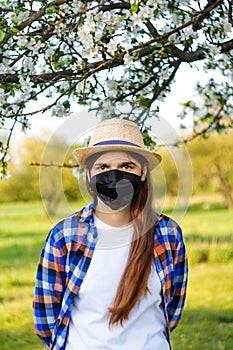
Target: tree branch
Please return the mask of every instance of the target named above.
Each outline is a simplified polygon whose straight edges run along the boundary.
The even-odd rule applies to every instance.
[[[224,109],[224,105],[222,105],[219,109],[214,117],[214,119],[209,124],[209,125],[200,131],[195,131],[194,129],[194,132],[191,137],[187,138],[182,141],[183,143],[187,143],[197,138],[197,137],[205,135],[205,134],[213,128],[216,123],[220,121],[222,117],[221,114],[221,113]]]
[[[158,35],[158,32],[149,20],[146,24],[151,34],[155,38],[145,43],[143,43],[133,47],[129,50],[129,53],[136,52],[139,58],[145,57],[153,52],[156,47],[152,44],[166,42],[167,38],[173,34],[189,26],[195,22],[202,20],[209,15],[211,11],[223,2],[219,0],[207,7],[200,13],[184,24],[163,35]],[[99,71],[120,66],[123,62],[123,57],[126,52],[123,52],[108,60],[103,60],[89,64],[88,63],[84,69],[79,69],[77,73],[70,69],[49,73],[34,75],[30,76],[31,81],[35,83],[45,83],[52,80],[57,81],[63,77],[75,77],[93,69]],[[205,48],[200,48],[194,52],[183,51],[174,45],[169,45],[172,54],[180,60],[184,62],[192,62],[204,59],[205,57]],[[59,5],[69,1],[65,0],[54,0],[42,9],[18,26],[18,29],[22,29],[29,25],[44,14],[47,8],[54,5]],[[0,74],[0,83],[19,83],[19,76],[16,72],[12,74]],[[102,11],[106,11],[110,9],[123,8],[128,8],[131,4],[123,2],[109,5],[104,5],[100,8]],[[222,47],[222,52],[230,51],[233,47],[233,40],[231,40],[226,43],[220,44],[218,45]],[[5,42],[6,38],[5,37],[1,44]]]
[[[153,100],[151,104],[156,100],[161,93],[162,91],[166,90],[166,88],[170,85],[176,74],[177,70],[178,70],[181,63],[181,61],[177,61],[174,65],[175,68],[174,69],[172,73],[167,80],[164,81],[161,87],[160,88],[157,84],[157,90],[156,88],[153,94]]]
[[[77,164],[73,165],[65,163],[63,164],[54,164],[53,162],[47,163],[41,163],[35,162],[31,162],[30,165],[33,166],[46,167],[44,168],[48,167],[65,168],[76,168],[80,166]]]
[[[141,91],[155,80],[156,75],[154,75],[144,83],[137,88],[135,88],[132,92],[128,93],[129,94],[124,93],[117,97],[115,101],[117,102],[121,101],[126,98],[130,96],[135,95],[136,93]]]

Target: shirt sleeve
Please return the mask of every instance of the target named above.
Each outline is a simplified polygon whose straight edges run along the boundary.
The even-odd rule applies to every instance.
[[[60,312],[65,280],[65,267],[64,258],[61,247],[59,250],[58,245],[55,241],[54,236],[56,232],[56,228],[54,228],[48,236],[41,254],[37,270],[36,278],[35,291],[33,303],[33,311],[35,332],[49,349],[52,334],[56,321]]]
[[[187,284],[188,270],[188,263],[185,246],[183,239],[181,228],[177,225],[175,229],[176,239],[176,248],[174,254],[174,291],[173,296],[168,305],[168,312],[170,331],[174,330],[174,329],[178,324],[180,322],[185,301]]]

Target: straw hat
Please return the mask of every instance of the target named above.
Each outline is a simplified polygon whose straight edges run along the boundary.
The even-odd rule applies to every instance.
[[[142,156],[147,160],[148,164],[150,170],[156,167],[161,161],[162,157],[158,154],[153,152],[146,149],[143,141],[143,137],[136,123],[124,119],[115,118],[104,121],[97,126],[90,140],[88,147],[74,149],[74,155],[77,160],[78,164],[85,168],[86,166],[85,162],[87,158],[94,154],[101,152],[114,151],[130,151],[138,154]]]

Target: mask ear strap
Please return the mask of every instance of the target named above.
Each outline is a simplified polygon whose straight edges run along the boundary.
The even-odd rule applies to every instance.
[[[146,180],[148,168],[144,165],[144,168],[141,169],[141,179],[143,175],[145,175],[145,179],[144,182]],[[145,168],[145,172],[144,170]]]
[[[146,180],[142,180],[142,178],[144,174],[144,172],[142,168],[141,170],[141,176],[140,174],[141,181],[145,182],[144,181]]]
[[[87,175],[87,179],[89,183],[91,178],[90,172],[90,169],[87,169],[86,173]]]

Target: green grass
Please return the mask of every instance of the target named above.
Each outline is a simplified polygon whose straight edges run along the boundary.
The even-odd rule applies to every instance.
[[[186,241],[190,260],[189,286],[186,305],[182,321],[178,328],[173,332],[171,337],[174,350],[190,349],[195,350],[232,350],[233,339],[233,257],[231,257],[233,226],[233,215],[229,210],[216,207],[208,211],[204,211],[202,207],[195,206],[190,209],[181,223]],[[47,216],[40,203],[13,203],[0,205],[0,313],[1,317],[0,338],[0,350],[40,350],[45,349],[33,332],[32,303],[34,288],[35,272],[39,256],[45,239],[53,224]],[[195,254],[208,250],[206,263],[197,263],[202,260],[194,259]],[[71,205],[78,209],[79,205]]]
[[[174,350],[184,350],[188,349],[199,350],[231,350],[233,342],[233,283],[232,279],[233,273],[233,263],[224,265],[206,264],[195,265],[190,267],[189,276],[189,284],[186,303],[183,318],[180,324],[172,334],[172,344]]]
[[[192,209],[192,206],[182,221],[181,225],[187,240],[195,240],[205,242],[212,242],[213,240],[222,242],[225,241],[233,240],[233,214],[230,210],[226,209],[220,209],[204,210],[200,208],[200,210]]]
[[[41,203],[29,203],[25,204],[19,203],[5,204],[0,206],[0,313],[1,317],[0,338],[1,350],[7,350],[26,349],[40,350],[44,349],[33,332],[32,307],[31,308],[34,288],[35,270],[44,240],[51,226],[51,221],[46,217]]]

